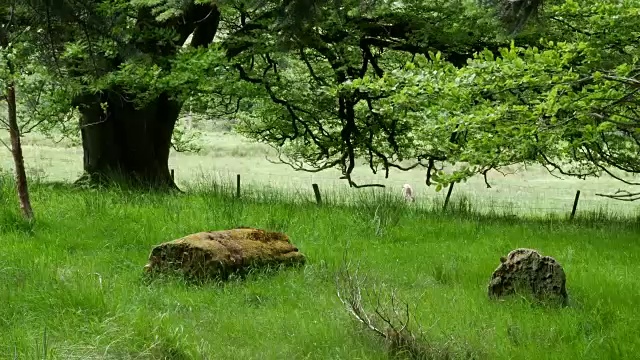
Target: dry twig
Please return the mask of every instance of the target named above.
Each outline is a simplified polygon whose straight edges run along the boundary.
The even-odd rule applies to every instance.
[[[398,299],[394,290],[391,294],[388,306],[383,306],[380,292],[374,290],[375,308],[369,313],[363,303],[362,288],[367,278],[360,276],[358,266],[352,273],[349,262],[338,271],[336,278],[337,296],[350,314],[367,329],[384,339],[391,356],[412,359],[440,359],[449,358],[450,354],[442,349],[433,348],[411,332],[409,325],[411,316],[408,304]]]

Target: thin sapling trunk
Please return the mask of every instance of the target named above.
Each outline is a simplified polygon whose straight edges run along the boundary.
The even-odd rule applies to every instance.
[[[6,100],[8,107],[8,116],[7,123],[10,136],[11,152],[14,160],[16,185],[21,211],[25,219],[29,221],[33,220],[34,216],[29,196],[28,185],[24,163],[20,137],[21,133],[17,120],[16,91],[15,83],[12,77],[15,75],[15,69],[10,60],[7,63],[10,79],[7,81],[5,90],[6,94]],[[8,37],[5,29],[0,29],[0,46],[7,49],[9,45]]]
[[[25,219],[31,221],[34,217],[33,211],[30,200],[27,180],[22,149],[21,145],[20,132],[17,121],[15,86],[11,82],[7,88],[8,119],[11,147],[15,168],[16,185],[21,211]]]

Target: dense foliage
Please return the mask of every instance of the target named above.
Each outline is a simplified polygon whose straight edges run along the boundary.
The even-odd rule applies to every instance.
[[[247,116],[243,132],[255,138],[280,145],[283,153],[301,167],[305,164],[317,169],[340,165],[347,179],[355,164],[353,158],[366,158],[371,169],[408,168],[419,164],[435,171],[441,161],[463,165],[448,176],[441,172],[426,178],[441,184],[516,163],[541,163],[553,171],[576,176],[597,176],[604,172],[619,177],[617,170],[636,173],[640,170],[638,161],[640,133],[637,112],[637,75],[638,7],[635,3],[603,2],[581,3],[569,2],[545,8],[538,24],[539,42],[527,33],[497,51],[488,46],[467,63],[449,55],[454,45],[432,46],[421,53],[377,48],[377,56],[368,57],[370,49],[349,48],[363,56],[351,55],[353,69],[345,76],[337,75],[343,68],[326,60],[315,69],[302,57],[293,61],[288,55],[287,69],[277,74],[275,68],[265,70],[261,81],[272,102],[267,99]],[[485,24],[484,37],[500,39],[500,31]],[[464,18],[462,10],[450,11],[460,16],[453,24],[485,23]]]
[[[61,2],[55,11],[49,3],[36,4],[23,13],[22,22],[31,24],[41,66],[46,66],[51,79],[65,80],[65,88],[85,119],[104,120],[113,117],[140,117],[169,104],[172,114],[185,103],[200,113],[241,120],[236,130],[249,137],[275,146],[282,161],[300,170],[317,171],[337,167],[352,186],[359,186],[351,175],[357,166],[368,166],[373,171],[425,167],[427,184],[443,185],[513,164],[542,164],[552,172],[581,177],[608,174],[634,185],[624,173],[640,173],[640,122],[638,114],[638,75],[639,5],[634,1],[569,1],[540,3],[532,0],[506,1],[358,1],[296,0],[281,2],[229,0],[217,3],[206,2],[110,1],[84,0],[80,2]],[[106,142],[107,146],[131,152],[132,146]],[[174,130],[176,118],[162,120],[165,128]],[[91,137],[82,135],[86,159]],[[118,127],[102,130],[98,133],[132,131]],[[121,108],[117,101],[132,103],[135,108]],[[149,170],[130,166],[134,174]],[[59,98],[49,103],[69,105]],[[139,146],[166,146],[162,143]],[[154,123],[153,116],[145,124]]]

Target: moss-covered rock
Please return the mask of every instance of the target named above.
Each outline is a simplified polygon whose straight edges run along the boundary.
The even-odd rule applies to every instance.
[[[492,275],[488,288],[488,294],[490,298],[500,298],[518,292],[528,293],[538,300],[547,300],[558,301],[563,305],[567,303],[566,276],[562,267],[553,257],[543,256],[535,250],[520,248],[512,251],[505,257],[500,258],[501,263]]]
[[[191,280],[225,279],[232,273],[243,274],[252,269],[260,269],[281,266],[301,265],[305,263],[305,256],[291,243],[289,238],[286,234],[251,228],[240,228],[236,229],[197,233],[155,246],[151,252],[148,262],[144,269],[146,273],[151,275],[159,273],[178,273]]]

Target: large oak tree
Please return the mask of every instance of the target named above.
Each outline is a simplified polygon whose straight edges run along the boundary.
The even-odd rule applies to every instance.
[[[567,1],[547,4],[542,10],[538,1],[497,2],[499,14],[466,2],[412,2],[396,8],[382,6],[344,12],[342,6],[323,6],[323,16],[281,35],[264,33],[265,25],[246,29],[246,35],[227,51],[242,80],[255,85],[256,97],[263,99],[245,115],[241,131],[248,136],[275,146],[282,156],[282,161],[300,170],[315,171],[338,167],[351,186],[359,186],[352,178],[353,169],[364,161],[373,171],[425,167],[427,185],[435,183],[439,186],[514,164],[542,164],[552,173],[580,177],[610,175],[629,185],[640,185],[631,176],[640,172],[640,99],[638,95],[640,6],[635,1]],[[637,191],[620,192],[613,197],[628,200],[640,198]],[[457,165],[454,171],[439,171],[444,164]],[[537,15],[528,26],[523,22]],[[507,28],[515,37],[501,31]],[[355,2],[345,8],[356,9]],[[491,21],[499,17],[503,24]]]
[[[278,69],[272,59],[306,63],[310,74],[321,61],[333,85],[369,75],[380,76],[411,56],[436,51],[444,53],[447,60],[461,67],[473,53],[488,47],[494,51],[506,41],[489,11],[472,2],[453,0],[442,3],[415,1],[399,4],[389,1],[347,1],[301,0],[276,2],[232,1],[155,1],[61,0],[55,2],[31,1],[29,14],[23,18],[39,34],[42,58],[57,76],[67,80],[73,93],[69,105],[79,109],[84,162],[85,179],[96,181],[107,179],[134,180],[146,186],[174,186],[167,167],[172,133],[184,99],[189,96],[246,99],[254,106],[265,99],[288,111],[290,124],[298,131],[299,114],[264,81],[255,77],[257,69]],[[335,108],[330,110],[331,116],[323,120],[331,122],[332,117],[345,123],[339,135],[328,135],[327,141],[341,143],[336,150],[323,145],[317,149],[329,159],[340,152],[340,161],[331,160],[334,165],[340,165],[348,179],[357,156],[354,144],[365,146],[360,132],[353,125],[353,112],[361,94],[337,95]],[[183,53],[183,45],[191,35],[190,48],[209,48],[217,36],[224,40],[206,54],[196,51]],[[385,129],[391,147],[395,147],[394,133],[398,131],[394,126]],[[262,88],[234,86],[235,76]],[[308,109],[317,120],[323,115],[323,109]],[[203,89],[202,81],[216,83],[217,88],[205,87],[207,91],[193,92]],[[384,159],[383,153],[368,145],[368,151]],[[320,143],[307,129],[304,133],[307,139]],[[383,116],[372,120],[385,128]],[[197,61],[203,57],[209,62],[203,65]],[[228,62],[219,57],[226,53]],[[390,60],[383,52],[392,54]]]
[[[158,81],[172,70],[172,60],[183,47],[187,39],[191,38],[189,45],[194,48],[207,48],[217,34],[221,11],[214,2],[168,2],[102,1],[96,0],[52,2],[33,2],[29,16],[25,18],[40,35],[41,56],[56,76],[66,79],[71,97],[68,105],[78,109],[80,116],[79,125],[84,153],[84,179],[92,182],[121,181],[149,187],[175,187],[168,168],[172,134],[184,100],[174,95],[171,90],[156,86]]]
[[[364,160],[373,171],[426,167],[428,183],[444,184],[515,163],[537,163],[573,176],[595,176],[614,168],[637,173],[636,79],[636,5],[632,2],[550,3],[540,11],[540,2],[531,0],[487,2],[490,6],[472,1],[331,1],[327,0],[190,2],[124,1],[87,1],[81,5],[63,2],[55,10],[50,6],[35,7],[32,20],[45,28],[43,42],[52,67],[72,79],[76,90],[73,102],[80,110],[86,174],[93,180],[118,174],[151,186],[172,186],[167,167],[172,132],[184,98],[189,97],[210,108],[216,98],[232,108],[242,120],[239,130],[246,135],[274,146],[281,153],[281,160],[300,170],[315,171],[338,167],[351,186],[359,186],[352,178],[353,169]],[[437,170],[446,162],[464,166],[450,175]],[[191,49],[182,46],[192,33]],[[606,30],[614,24],[619,30]]]

